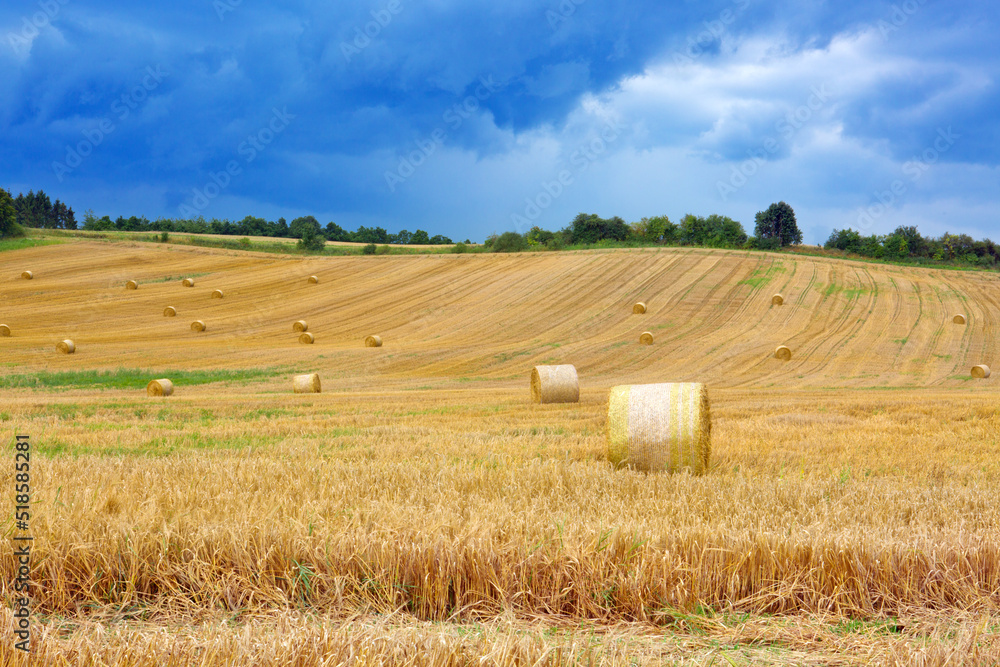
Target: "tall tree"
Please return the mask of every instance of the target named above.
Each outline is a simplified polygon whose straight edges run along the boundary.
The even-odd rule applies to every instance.
[[[755,217],[755,236],[759,239],[777,239],[780,246],[802,243],[802,234],[797,225],[793,209],[783,201],[771,205],[764,211],[757,213]]]
[[[12,235],[15,233],[17,221],[17,213],[14,205],[14,201],[9,192],[0,187],[0,238]]]

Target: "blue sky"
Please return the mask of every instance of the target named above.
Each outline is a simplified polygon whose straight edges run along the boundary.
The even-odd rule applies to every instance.
[[[562,228],[580,211],[637,220],[644,216],[718,213],[736,218],[752,233],[754,213],[781,199],[794,206],[807,243],[822,242],[835,226],[883,234],[902,224],[916,224],[926,236],[956,231],[1000,241],[1000,88],[1000,5],[994,1],[810,2],[739,0],[688,2],[377,0],[362,2],[207,0],[131,5],[80,0],[14,1],[0,7],[0,185],[15,192],[41,188],[83,213],[239,219],[249,214],[273,219],[310,214],[353,230],[359,225],[426,231],[479,241],[495,231]]]

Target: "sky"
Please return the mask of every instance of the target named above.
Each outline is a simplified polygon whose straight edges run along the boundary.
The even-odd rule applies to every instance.
[[[816,1],[747,0],[614,2],[599,0],[376,0],[356,2],[213,0],[141,4],[81,0],[7,0],[0,8],[0,185],[15,193],[41,189],[83,214],[239,220],[248,214],[273,220],[309,215],[351,230],[365,224],[481,241],[491,233],[563,228],[581,211],[633,222],[645,217],[722,214],[738,220],[752,234],[755,214],[780,200],[793,206],[806,243],[822,243],[835,227],[883,235],[902,225],[915,225],[927,237],[952,232],[1000,241],[1000,47],[1000,4],[994,0]]]

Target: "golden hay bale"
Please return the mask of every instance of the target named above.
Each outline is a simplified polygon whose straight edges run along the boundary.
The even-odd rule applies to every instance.
[[[377,335],[370,335],[365,338],[365,347],[381,347],[383,343],[381,337]]]
[[[774,357],[781,360],[786,361],[790,360],[792,356],[791,350],[787,346],[781,345],[775,349],[774,353]]]
[[[137,281],[133,280],[130,280],[126,282],[126,289],[131,290],[135,290],[139,287]]]
[[[633,307],[633,314],[645,314],[647,311],[646,303],[642,302],[636,302]]]
[[[776,294],[772,296],[772,302],[771,300],[772,305],[776,305],[779,306],[783,305],[784,300],[782,294]]]
[[[33,277],[33,272],[31,271],[23,271],[21,275],[22,278],[27,280],[31,280]]]
[[[182,281],[182,285],[186,287],[194,287],[195,283],[193,279],[189,278],[186,278]]]
[[[215,298],[222,299],[224,295],[223,294],[222,290],[218,289],[217,289],[212,292],[211,297],[211,298]]]
[[[71,354],[75,353],[75,343],[71,340],[67,339],[57,344],[56,349],[60,352],[66,354]]]
[[[204,322],[200,320],[197,320],[191,323],[191,330],[195,332],[203,332],[206,330],[206,326]]]
[[[533,368],[531,375],[530,386],[532,401],[536,403],[570,403],[579,401],[579,387],[577,371],[573,365],[541,365]]]
[[[304,320],[299,320],[293,323],[293,332],[304,332],[308,330],[308,323]]]
[[[176,308],[172,306],[169,306],[164,309],[163,315],[166,317],[174,317],[177,313]]]
[[[985,379],[990,377],[991,373],[989,366],[985,365],[977,365],[972,367],[971,372],[971,377],[978,379]]]
[[[150,396],[171,396],[174,390],[174,386],[171,380],[167,379],[158,379],[150,381],[147,385],[147,394]]]
[[[711,447],[710,440],[711,427],[709,401],[705,386],[700,383],[664,383],[658,384],[614,386],[610,391],[608,407],[607,426],[608,458],[614,466],[649,471],[676,471],[687,470],[696,474],[703,473],[708,467]]]
[[[11,336],[11,331],[9,326],[5,324],[0,324],[0,336],[7,337]]]
[[[318,284],[319,281],[317,276],[313,275],[308,277],[308,283],[313,284]]]
[[[641,344],[646,345],[653,345],[653,334],[648,331],[641,333],[639,340]]]
[[[321,388],[320,379],[318,374],[307,374],[294,376],[293,381],[294,393],[321,393]]]
[[[312,333],[305,332],[300,334],[299,338],[299,342],[303,344],[313,344],[315,339]]]
[[[966,324],[966,317],[962,314],[956,314],[953,318],[953,324]]]

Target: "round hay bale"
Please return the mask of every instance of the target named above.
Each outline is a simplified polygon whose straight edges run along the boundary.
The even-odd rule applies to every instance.
[[[971,377],[978,379],[985,379],[990,377],[991,373],[989,366],[985,365],[977,365],[972,367],[971,372]]]
[[[613,387],[609,396],[607,426],[608,458],[615,467],[627,467],[639,470],[672,472],[686,470],[698,475],[708,468],[711,447],[710,440],[711,425],[709,400],[705,386],[700,383],[664,383],[641,385],[625,385]]]
[[[533,368],[530,382],[531,398],[534,403],[571,403],[579,401],[579,387],[577,371],[573,365],[540,365]]]
[[[307,374],[294,376],[293,381],[294,393],[321,393],[321,386],[320,379],[318,374]]]
[[[647,311],[646,303],[642,302],[636,302],[633,307],[633,314],[645,314]]]
[[[787,346],[781,345],[775,349],[774,353],[774,357],[781,360],[786,361],[790,360],[792,356],[791,350]]]
[[[313,284],[318,284],[319,280],[317,276],[313,275],[308,277],[308,283]]]
[[[640,335],[639,342],[644,345],[653,345],[653,334],[647,330]]]
[[[784,301],[782,294],[776,294],[772,296],[771,304],[773,305],[782,306]]]
[[[31,280],[33,277],[33,272],[31,271],[25,271],[21,273],[21,278],[28,280]]]
[[[166,317],[173,317],[177,315],[176,307],[169,306],[164,309],[163,315]]]
[[[195,285],[195,281],[190,278],[186,278],[182,281],[182,285],[186,287],[194,287]]]
[[[214,298],[222,299],[224,295],[223,294],[222,290],[218,289],[217,289],[212,292],[211,297]]]
[[[152,396],[163,397],[172,395],[174,388],[172,381],[168,379],[158,379],[150,381],[147,385],[147,395]]]
[[[197,320],[191,323],[191,330],[195,332],[203,332],[206,330],[206,326],[204,322],[200,320]]]
[[[11,331],[9,326],[5,324],[0,324],[0,337],[11,337]]]
[[[131,290],[135,290],[139,287],[137,281],[133,280],[130,280],[126,282],[126,289]]]
[[[64,354],[71,354],[75,353],[75,344],[72,340],[66,339],[57,344],[56,349],[60,352]]]
[[[383,342],[380,336],[376,335],[370,335],[365,338],[365,347],[382,347]]]
[[[304,332],[299,335],[299,342],[303,344],[313,344],[315,339],[313,333]]]
[[[962,325],[966,324],[966,317],[962,314],[956,314],[953,318],[953,323],[956,324]]]
[[[308,323],[304,320],[299,320],[293,323],[293,332],[304,332],[308,330]]]

